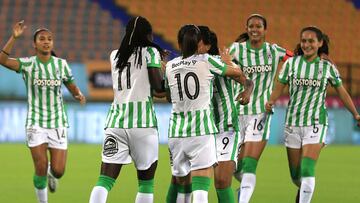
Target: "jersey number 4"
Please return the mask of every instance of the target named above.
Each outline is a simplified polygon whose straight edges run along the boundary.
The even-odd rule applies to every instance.
[[[183,83],[184,85],[184,90],[187,97],[191,100],[195,100],[199,95],[200,87],[199,80],[197,76],[194,72],[189,72],[185,75]],[[179,96],[180,101],[183,101],[183,93],[182,88],[181,77],[180,73],[174,74],[177,81]],[[194,81],[195,85],[195,91],[192,95],[189,91],[188,85],[188,81],[190,77],[192,77]]]
[[[131,75],[130,70],[131,64],[129,61],[125,66],[124,68],[122,72],[121,72],[119,72],[118,77],[118,90],[122,90],[123,88],[122,89],[122,84],[120,83],[122,83],[121,79],[122,73],[123,71],[124,73],[124,69],[126,70],[126,83],[127,89],[131,89],[131,80],[130,82]]]

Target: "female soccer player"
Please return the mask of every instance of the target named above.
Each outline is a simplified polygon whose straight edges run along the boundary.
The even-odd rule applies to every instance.
[[[220,203],[225,202],[230,203],[235,201],[232,189],[231,188],[232,175],[234,171],[237,156],[238,134],[238,121],[237,114],[234,102],[234,98],[231,79],[223,76],[214,75],[214,85],[212,103],[214,110],[214,118],[215,124],[219,132],[216,136],[217,155],[219,163],[214,169],[215,175],[215,185],[217,192],[218,199]],[[220,57],[217,42],[217,37],[215,33],[211,31],[207,26],[199,26],[201,37],[198,48],[198,53],[203,54],[207,53],[216,57]],[[167,203],[175,203],[176,201],[177,189],[176,178],[172,176],[172,180],[167,197]],[[242,102],[245,104],[249,99],[254,84],[249,79],[247,82],[247,91],[243,92],[241,96],[243,98]],[[229,64],[232,62],[229,59]]]
[[[180,30],[178,34],[178,41],[182,56],[169,61],[166,66],[166,78],[171,97],[172,106],[172,113],[170,118],[169,137],[169,147],[172,165],[172,173],[177,179],[179,186],[178,191],[177,202],[190,202],[190,196],[188,192],[192,190],[193,202],[197,203],[200,202],[204,203],[208,202],[207,192],[210,185],[210,178],[212,171],[212,166],[217,163],[216,154],[216,148],[214,135],[217,131],[214,121],[211,104],[212,86],[212,81],[214,74],[228,76],[241,83],[245,84],[246,79],[240,70],[226,65],[216,58],[212,57],[207,54],[198,54],[198,46],[201,38],[199,28],[194,25],[185,25]]]
[[[120,172],[122,165],[130,164],[133,159],[137,170],[139,187],[135,202],[138,203],[153,203],[153,198],[154,176],[157,165],[158,155],[158,140],[157,121],[155,115],[151,93],[151,88],[158,92],[163,92],[161,68],[161,56],[163,52],[161,48],[152,42],[152,27],[148,20],[140,16],[133,18],[127,23],[125,35],[118,50],[113,50],[110,56],[114,94],[114,100],[108,115],[105,128],[105,137],[102,152],[102,160],[100,176],[96,185],[91,192],[90,203],[101,203],[106,202],[107,196]]]
[[[267,22],[265,18],[258,14],[253,14],[247,20],[245,37],[248,39],[244,42],[234,42],[230,48],[230,53],[234,58],[235,62],[238,63],[245,75],[254,82],[254,89],[250,98],[249,104],[243,105],[237,104],[237,108],[239,113],[240,133],[241,151],[239,155],[237,170],[234,176],[240,181],[242,176],[240,188],[239,202],[244,203],[249,201],[255,188],[256,178],[256,170],[259,159],[269,138],[270,123],[271,117],[265,110],[265,105],[271,93],[273,85],[273,81],[278,65],[280,61],[285,61],[292,53],[282,48],[275,44],[271,44],[265,41],[265,37],[267,26]],[[235,89],[235,93],[239,92],[238,85]],[[244,37],[243,33],[240,37]]]
[[[271,111],[276,100],[281,94],[287,84],[289,88],[290,99],[287,110],[285,132],[285,145],[287,148],[287,152],[291,177],[293,181],[299,188],[299,202],[304,203],[310,202],[314,191],[315,183],[315,165],[325,141],[328,122],[327,114],[325,105],[326,89],[329,83],[333,86],[346,107],[353,115],[360,127],[360,116],[355,107],[349,95],[343,86],[336,66],[330,62],[319,57],[323,53],[328,54],[328,38],[317,27],[306,27],[301,30],[300,37],[300,45],[295,52],[296,56],[286,61],[281,70],[273,92],[269,100],[266,105],[266,110]]]
[[[237,158],[239,125],[238,116],[234,101],[232,82],[231,78],[222,77],[215,75],[214,82],[214,94],[212,100],[214,108],[214,117],[216,126],[219,132],[216,134],[217,156],[219,161],[218,166],[214,168],[215,176],[215,186],[217,193],[219,203],[235,203],[233,192],[231,188],[232,179],[232,175],[235,169]],[[201,32],[209,32],[209,41],[205,40],[202,36],[205,45],[211,45],[207,53],[214,56],[219,56],[219,49],[217,43],[217,35],[204,26],[199,26]],[[253,85],[252,81],[248,80],[248,86],[245,92],[240,93],[247,99],[242,101],[242,105],[247,104],[250,98],[251,93],[253,89]]]
[[[23,33],[26,27],[23,20],[14,25],[11,37],[3,48],[0,53],[0,64],[18,73],[22,74],[27,90],[28,102],[28,110],[26,124],[27,145],[30,149],[35,169],[33,180],[38,201],[42,203],[47,202],[47,174],[49,179],[48,184],[51,192],[55,192],[57,185],[57,180],[63,176],[65,170],[67,149],[67,128],[69,127],[63,103],[61,88],[63,82],[75,99],[79,100],[82,105],[86,100],[75,83],[70,69],[65,59],[63,59],[53,56],[53,35],[48,29],[42,28],[37,30],[34,34],[33,41],[33,45],[35,49],[35,56],[14,59],[9,57],[13,46],[15,42]],[[48,164],[47,149],[50,153],[50,166],[48,171]]]

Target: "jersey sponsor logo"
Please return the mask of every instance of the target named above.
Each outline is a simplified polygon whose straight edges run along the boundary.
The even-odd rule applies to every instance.
[[[54,80],[38,79],[34,79],[33,85],[40,86],[61,86],[61,80]]]
[[[107,137],[104,142],[103,151],[103,155],[107,157],[110,157],[114,155],[118,152],[119,148],[118,150],[118,143],[116,142],[116,138],[114,136],[108,135],[107,136]]]
[[[293,81],[293,85],[300,86],[305,86],[320,87],[321,85],[321,80],[307,79],[299,78],[301,79],[294,78]]]
[[[245,66],[243,67],[243,71],[248,75],[253,73],[257,73],[272,72],[272,65],[259,65],[257,66]]]
[[[195,65],[197,61],[195,60],[189,61],[181,60],[181,61],[177,63],[173,63],[172,66],[172,68],[175,68],[182,65],[186,66]]]

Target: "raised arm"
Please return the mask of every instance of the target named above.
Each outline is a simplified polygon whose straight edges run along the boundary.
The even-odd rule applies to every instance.
[[[66,83],[65,85],[67,88],[71,93],[74,98],[79,101],[81,105],[84,105],[86,103],[86,99],[84,95],[82,94],[80,90],[76,85],[76,84],[72,82],[70,83]]]
[[[15,42],[16,39],[21,36],[23,32],[26,27],[24,24],[24,21],[20,21],[13,26],[13,31],[11,36],[3,48],[0,53],[0,64],[8,68],[17,72],[20,70],[20,62],[13,58],[11,58],[9,57],[13,46]]]
[[[352,114],[354,118],[357,122],[357,124],[360,128],[360,116],[356,109],[354,104],[350,96],[346,90],[343,85],[339,85],[341,86],[335,87],[335,88],[338,94],[340,99],[341,99],[344,104],[344,105]]]

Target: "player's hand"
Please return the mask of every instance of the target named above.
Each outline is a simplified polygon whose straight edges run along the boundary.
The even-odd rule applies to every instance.
[[[245,91],[241,92],[236,98],[236,101],[239,101],[241,105],[245,105],[249,103],[251,93],[248,92],[250,91]]]
[[[357,126],[360,127],[360,115],[359,114],[355,116],[355,120],[357,121]]]
[[[327,54],[323,53],[321,53],[320,56],[321,59],[326,60],[332,63],[333,65],[334,63]]]
[[[274,101],[270,101],[270,100],[265,104],[265,108],[268,113],[272,113],[273,111]]]
[[[80,94],[75,96],[75,99],[79,101],[81,105],[85,105],[86,103],[86,99],[84,95],[80,93]]]
[[[229,52],[229,49],[225,47],[223,49],[219,49],[219,51],[222,61],[223,61],[228,65],[232,63],[232,57]]]
[[[21,36],[26,28],[26,26],[24,24],[24,20],[21,21],[16,23],[13,27],[13,31],[12,35],[15,39]]]

